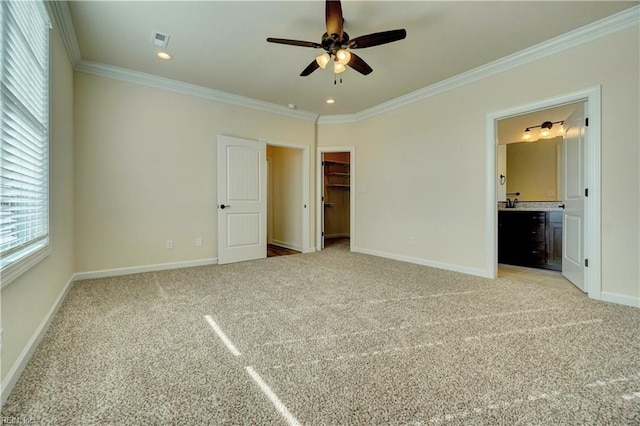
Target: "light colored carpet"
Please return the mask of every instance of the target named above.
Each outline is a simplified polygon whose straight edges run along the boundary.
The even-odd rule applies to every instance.
[[[340,243],[319,253],[280,257],[223,266],[201,267],[76,282],[2,411],[2,416],[29,419],[38,424],[261,424],[364,425],[493,424],[518,425],[625,425],[640,424],[640,309],[589,300],[577,292],[519,281],[513,277],[486,279],[348,252]],[[211,324],[227,337],[226,344]]]

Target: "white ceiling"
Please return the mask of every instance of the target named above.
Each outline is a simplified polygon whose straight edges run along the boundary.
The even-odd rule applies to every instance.
[[[406,28],[407,39],[390,44],[359,50],[359,54],[375,71],[366,77],[350,69],[343,74],[343,83],[334,85],[332,71],[319,69],[308,77],[299,77],[300,72],[321,52],[315,49],[266,43],[266,37],[274,37],[320,42],[325,29],[325,4],[321,1],[140,1],[70,1],[71,15],[83,59],[164,77],[283,106],[293,102],[301,110],[323,115],[350,114],[359,112],[532,46],[633,6],[639,2],[599,1],[499,1],[495,2],[421,1],[346,1],[342,2],[345,30],[352,37],[386,30]],[[154,30],[171,35],[166,51],[174,57],[166,62],[156,58],[156,49],[151,41]],[[328,106],[324,101],[330,97],[337,101]]]

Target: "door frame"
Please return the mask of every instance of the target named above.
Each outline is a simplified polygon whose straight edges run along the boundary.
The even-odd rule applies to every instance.
[[[309,147],[307,146],[272,140],[271,139],[259,138],[259,141],[263,142],[267,145],[299,150],[302,151],[302,174],[301,178],[302,196],[302,201],[303,205],[301,209],[302,221],[302,252],[306,253],[314,251],[310,245],[310,218],[311,210],[309,200],[310,169],[309,164]]]
[[[601,85],[560,95],[490,113],[486,117],[486,192],[487,196],[486,213],[486,265],[487,277],[497,278],[497,124],[498,120],[572,103],[585,102],[585,115],[589,120],[585,141],[585,185],[590,191],[585,203],[584,254],[589,260],[589,266],[585,268],[585,288],[589,297],[598,300],[602,298],[601,264],[601,105]]]
[[[317,202],[316,209],[316,251],[321,251],[322,231],[323,224],[322,223],[323,217],[322,210],[324,207],[322,199],[323,192],[323,180],[322,169],[323,153],[350,152],[350,220],[350,251],[354,251],[356,238],[355,215],[355,146],[344,146],[342,147],[321,147],[317,149],[317,161],[316,172],[317,170],[316,185]]]

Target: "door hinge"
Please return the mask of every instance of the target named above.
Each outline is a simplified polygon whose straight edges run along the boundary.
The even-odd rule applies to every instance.
[[[588,267],[589,265],[589,260],[587,259],[584,260],[585,267]]]
[[[321,199],[321,201],[325,202],[324,201],[324,196],[322,196]]]
[[[325,166],[325,162],[323,160],[321,163],[322,166]]]
[[[587,118],[589,117],[585,118],[585,126],[588,127],[589,125],[589,118]]]
[[[321,235],[322,236],[326,235],[325,234],[322,230]]]
[[[585,197],[588,197],[589,195],[589,193],[588,188],[585,188]]]

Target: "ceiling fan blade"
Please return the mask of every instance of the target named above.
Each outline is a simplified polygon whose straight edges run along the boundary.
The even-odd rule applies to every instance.
[[[326,0],[326,23],[327,33],[330,37],[334,34],[337,34],[338,40],[342,40],[343,34],[343,26],[344,20],[342,15],[342,11],[341,4],[340,0]]]
[[[320,67],[316,60],[315,59],[301,72],[300,76],[307,76]]]
[[[324,47],[321,44],[313,42],[294,40],[285,39],[277,38],[266,38],[267,42],[274,43],[289,45],[304,47],[320,48]]]
[[[349,41],[349,46],[351,49],[366,48],[394,42],[406,38],[406,29],[396,29],[398,30],[393,30],[369,34],[355,38]]]
[[[355,54],[351,52],[351,57],[347,65],[363,75],[369,75],[373,70],[365,61]]]

